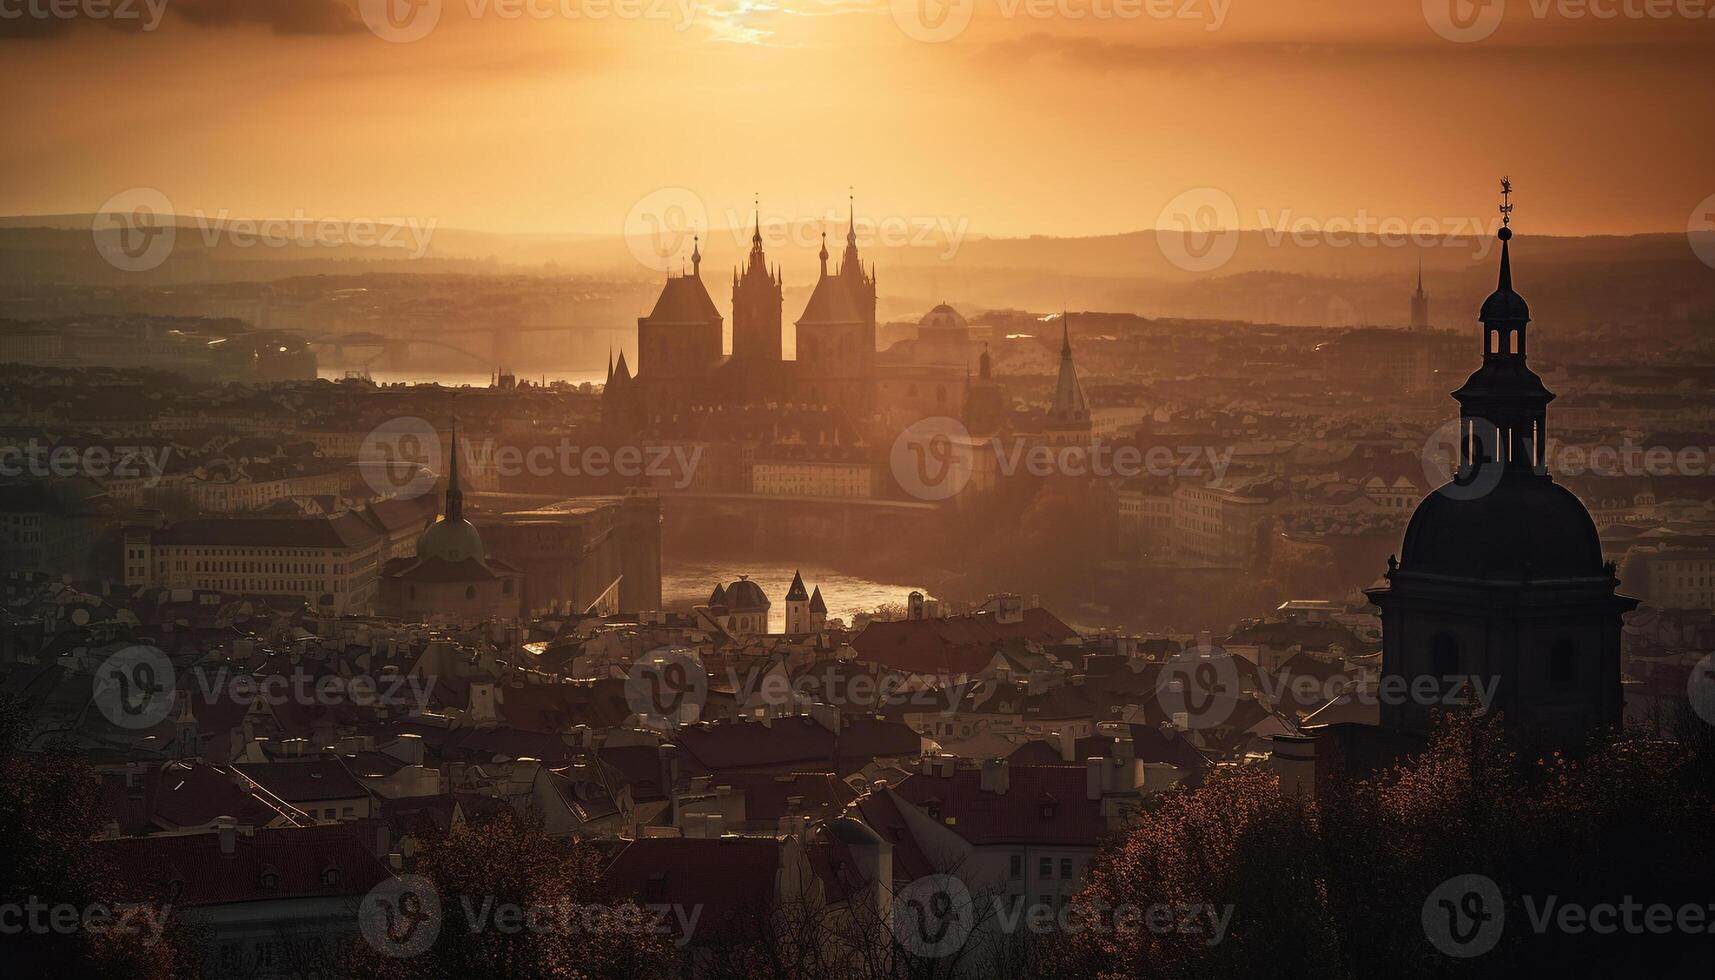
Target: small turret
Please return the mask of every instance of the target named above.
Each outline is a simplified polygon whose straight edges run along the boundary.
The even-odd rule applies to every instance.
[[[796,572],[786,596],[786,634],[791,635],[803,635],[813,632],[811,617],[811,600],[802,578],[801,572]]]
[[[826,627],[827,607],[818,585],[813,592],[809,603],[810,621],[810,633],[819,632]]]

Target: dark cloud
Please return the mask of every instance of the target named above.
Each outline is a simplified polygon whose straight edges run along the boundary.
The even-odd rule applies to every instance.
[[[276,36],[342,35],[365,30],[351,0],[107,0],[103,9],[116,11],[102,16],[33,16],[27,3],[10,5],[7,9],[19,11],[19,17],[0,16],[0,41],[50,41],[68,38],[86,30],[103,29],[124,33],[140,33],[179,23],[210,29],[242,28],[263,29]],[[152,22],[157,14],[165,24]]]
[[[70,8],[71,17],[55,13],[58,8],[42,0],[33,5],[25,0],[17,0],[2,7],[6,15],[0,15],[0,41],[45,41],[66,38],[86,29],[99,28],[124,33],[142,33],[157,26],[154,19],[163,8],[163,1],[170,7],[171,0],[154,0],[153,8],[141,0],[114,0],[102,9],[101,16],[90,16],[81,12],[79,8]]]
[[[1613,43],[1564,43],[1455,45],[1432,40],[1419,42],[1253,42],[1169,45],[1115,41],[1098,37],[1039,33],[988,44],[978,56],[991,63],[1012,68],[1022,64],[1056,64],[1102,72],[1160,72],[1169,74],[1272,72],[1294,69],[1333,67],[1355,70],[1393,66],[1409,62],[1486,61],[1501,65],[1550,62],[1575,67],[1581,65],[1612,67],[1631,65],[1681,66],[1705,62],[1715,45],[1705,41],[1626,40]]]
[[[365,29],[348,0],[173,0],[172,11],[187,22],[207,27],[222,27],[256,25],[266,26],[273,34],[285,36],[343,34]]]

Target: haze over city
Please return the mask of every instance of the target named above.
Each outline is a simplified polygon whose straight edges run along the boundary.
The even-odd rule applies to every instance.
[[[1710,131],[1711,0],[0,0],[0,468],[0,960],[27,977],[975,980],[981,978],[1705,977],[1715,895],[1715,141]]]

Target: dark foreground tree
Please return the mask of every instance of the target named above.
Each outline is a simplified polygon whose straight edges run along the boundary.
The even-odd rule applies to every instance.
[[[609,901],[599,893],[600,858],[594,848],[581,842],[550,839],[530,820],[503,814],[486,821],[464,825],[428,843],[410,871],[432,885],[439,909],[434,942],[412,956],[390,955],[360,935],[353,948],[352,973],[387,980],[398,978],[527,980],[600,978],[648,980],[670,974],[674,967],[672,937],[656,932],[654,919],[634,903]]]
[[[0,960],[9,976],[50,978],[162,978],[194,975],[201,949],[196,934],[166,907],[165,896],[127,893],[114,884],[121,879],[94,841],[102,828],[98,778],[85,759],[69,743],[57,742],[38,754],[20,751],[28,721],[16,702],[0,699],[0,814],[0,930]],[[104,920],[137,903],[147,903],[166,916],[167,927],[158,939],[146,932],[115,929]]]
[[[1217,771],[1200,788],[1170,793],[1151,806],[1140,826],[1095,862],[1078,904],[1099,924],[1104,909],[1204,906],[1230,911],[1230,923],[1218,943],[1205,931],[1094,928],[1061,937],[1060,973],[1081,976],[1123,977],[1609,976],[1703,976],[1715,951],[1715,800],[1697,744],[1632,735],[1600,741],[1579,757],[1521,755],[1510,748],[1497,719],[1444,717],[1424,754],[1393,772],[1325,792],[1315,802],[1281,797],[1270,773],[1257,768]],[[1493,902],[1476,897],[1467,882],[1492,883]],[[1454,938],[1455,956],[1431,943],[1436,933]]]

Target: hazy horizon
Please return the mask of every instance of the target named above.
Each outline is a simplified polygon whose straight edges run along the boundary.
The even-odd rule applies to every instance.
[[[1079,237],[1149,230],[1184,191],[1213,187],[1237,202],[1238,228],[1268,227],[1283,212],[1321,224],[1360,216],[1446,223],[1493,219],[1496,175],[1517,179],[1520,226],[1540,235],[1682,232],[1711,187],[1715,142],[1693,122],[1708,117],[1710,33],[1682,18],[1578,16],[1544,0],[1512,6],[1481,40],[1449,40],[1427,4],[1386,9],[1309,0],[1261,5],[1221,0],[896,3],[850,0],[640,0],[604,17],[589,2],[472,0],[430,4],[438,16],[419,40],[383,40],[345,0],[272,5],[239,0],[180,0],[150,27],[74,21],[0,19],[9,91],[0,172],[14,176],[0,192],[0,213],[89,214],[130,188],[159,190],[179,211],[343,219],[401,216],[498,234],[614,234],[642,200],[664,188],[692,188],[715,218],[748,213],[757,193],[765,214],[798,222],[842,215],[852,186],[860,216],[962,223],[970,235]]]

